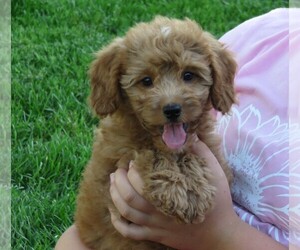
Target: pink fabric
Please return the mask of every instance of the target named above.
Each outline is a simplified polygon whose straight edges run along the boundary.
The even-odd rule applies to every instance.
[[[282,244],[288,246],[290,236],[295,243],[300,238],[296,230],[292,231],[293,236],[289,235],[289,227],[291,221],[289,217],[290,201],[293,195],[300,195],[300,185],[294,187],[294,191],[290,194],[289,179],[296,176],[296,172],[291,173],[290,169],[300,169],[300,141],[299,124],[300,118],[299,97],[294,91],[299,91],[300,79],[300,9],[291,12],[295,13],[292,26],[289,20],[291,11],[284,9],[278,9],[266,14],[249,20],[227,33],[221,39],[235,54],[239,67],[236,79],[236,90],[238,94],[239,104],[234,106],[230,115],[219,117],[218,131],[223,138],[223,148],[226,156],[235,174],[232,192],[236,212],[244,221],[261,231],[269,235]],[[293,154],[298,156],[295,161],[291,162],[289,156],[291,148],[293,144]],[[295,215],[295,221],[291,222],[298,226],[299,221]],[[299,208],[299,204],[295,204],[295,211]],[[293,92],[289,93],[292,88]]]

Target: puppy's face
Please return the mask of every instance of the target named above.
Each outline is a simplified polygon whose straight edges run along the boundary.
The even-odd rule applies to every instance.
[[[155,137],[161,138],[167,147],[171,149],[179,149],[184,145],[188,134],[193,132],[198,124],[200,116],[209,103],[209,90],[213,83],[211,71],[208,60],[205,55],[193,51],[194,48],[190,47],[175,39],[172,35],[172,27],[165,27],[169,32],[164,34],[165,31],[159,29],[160,34],[154,34],[150,39],[151,42],[141,41],[141,44],[136,44],[137,48],[145,46],[145,48],[141,49],[132,48],[130,41],[127,45],[135,53],[129,53],[125,73],[121,78],[121,85],[127,95],[132,108],[145,128]]]
[[[100,52],[91,69],[92,85],[91,101],[98,115],[106,115],[113,112],[126,103],[131,112],[134,112],[145,129],[157,140],[161,140],[169,150],[180,150],[184,145],[189,135],[193,133],[201,121],[201,115],[209,110],[212,106],[224,113],[229,111],[231,105],[234,101],[233,80],[235,72],[235,63],[228,52],[223,48],[221,44],[204,31],[195,23],[189,20],[181,21],[159,17],[147,24],[143,23],[131,29],[124,38],[116,40],[109,46]]]

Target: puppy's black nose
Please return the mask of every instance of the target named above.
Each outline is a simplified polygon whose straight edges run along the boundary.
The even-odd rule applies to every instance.
[[[176,104],[169,104],[163,107],[163,112],[166,118],[171,121],[176,121],[181,114],[181,105],[174,103]]]

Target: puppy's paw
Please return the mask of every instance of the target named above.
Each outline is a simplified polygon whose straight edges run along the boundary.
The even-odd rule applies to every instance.
[[[187,197],[187,186],[183,175],[179,173],[175,173],[170,170],[163,170],[156,172],[152,173],[148,176],[148,180],[145,184],[144,189],[144,194],[146,197],[155,207],[166,215],[175,216],[184,221],[185,216],[185,212],[188,208]]]
[[[151,174],[150,181],[146,183],[144,190],[146,198],[159,210],[165,214],[171,216],[175,216],[180,221],[186,223],[199,223],[203,221],[208,210],[211,208],[215,192],[214,187],[210,185],[199,186],[191,180],[181,173],[176,172],[169,170],[163,170]]]
[[[212,209],[215,197],[216,192],[216,188],[211,184],[211,174],[210,170],[207,166],[207,164],[204,159],[200,159],[200,158],[192,154],[187,154],[181,158],[181,159],[178,163],[179,167],[186,178],[188,189],[187,194],[191,205],[186,216],[190,218],[190,222],[195,223],[199,223],[203,221],[208,211]],[[194,210],[195,209],[198,216],[190,216],[195,213]]]
[[[188,191],[188,195],[190,203],[189,208],[188,208],[186,217],[188,218],[188,222],[190,223],[194,223],[195,224],[203,222],[208,211],[212,209],[216,191],[215,187],[207,183],[197,190]]]

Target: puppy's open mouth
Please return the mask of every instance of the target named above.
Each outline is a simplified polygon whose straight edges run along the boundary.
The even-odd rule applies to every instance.
[[[181,148],[185,143],[187,136],[187,131],[188,125],[185,123],[168,123],[163,126],[163,130],[162,139],[165,144],[171,149],[173,150]]]

